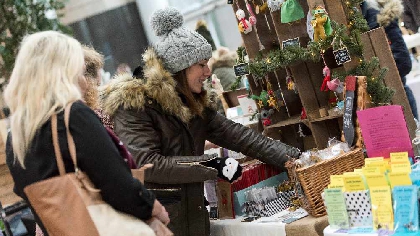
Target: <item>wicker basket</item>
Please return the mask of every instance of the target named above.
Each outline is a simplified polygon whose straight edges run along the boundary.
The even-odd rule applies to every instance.
[[[305,196],[302,198],[303,202],[303,207],[313,216],[317,217],[326,215],[326,211],[321,194],[330,182],[330,175],[339,175],[345,172],[351,172],[357,168],[361,168],[364,164],[364,156],[362,150],[359,148],[352,151],[328,160],[320,162],[311,166],[303,168],[296,168],[295,162],[289,162],[287,165],[289,175],[291,180],[298,178],[297,179],[301,186]]]

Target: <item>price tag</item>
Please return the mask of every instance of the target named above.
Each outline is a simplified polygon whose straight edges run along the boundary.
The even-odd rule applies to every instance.
[[[249,73],[249,68],[248,63],[241,63],[243,64],[234,65],[233,68],[236,76],[241,76],[250,74]]]
[[[341,65],[352,60],[351,59],[349,52],[345,46],[344,48],[343,48],[333,51],[334,56],[337,64],[340,65]]]
[[[282,49],[284,49],[289,46],[300,46],[300,44],[299,37],[295,37],[297,38],[290,39],[283,41],[282,42]]]

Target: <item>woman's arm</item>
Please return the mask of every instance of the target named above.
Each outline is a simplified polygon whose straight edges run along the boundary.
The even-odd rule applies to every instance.
[[[137,179],[133,178],[130,171],[107,132],[93,111],[89,108],[80,102],[77,102],[72,105],[70,116],[70,131],[75,141],[78,164],[79,168],[87,174],[96,188],[100,189],[104,201],[109,204],[117,210],[134,216],[143,220],[147,220],[152,216],[152,212],[155,201],[154,195],[145,188]]]
[[[197,162],[206,161],[213,157],[207,155],[195,156],[167,156],[161,155],[161,131],[158,130],[149,114],[145,111],[135,111],[125,110],[123,111],[118,111],[114,117],[115,127],[115,131],[124,144],[126,144],[138,166],[146,164],[153,164],[153,167],[145,171],[145,180],[148,182],[164,184],[176,184],[183,183],[202,182],[206,180],[217,178],[217,170],[202,165],[196,164]]]

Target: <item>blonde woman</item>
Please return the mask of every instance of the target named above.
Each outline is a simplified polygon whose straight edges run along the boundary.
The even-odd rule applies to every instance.
[[[6,145],[6,153],[7,163],[15,183],[14,192],[24,199],[28,200],[23,190],[26,186],[58,175],[58,169],[53,149],[50,117],[56,113],[58,117],[58,134],[66,171],[73,172],[74,168],[67,147],[63,111],[67,104],[74,102],[70,112],[70,119],[69,126],[76,145],[79,168],[88,175],[97,188],[101,190],[103,199],[117,210],[134,216],[143,220],[147,220],[154,216],[165,223],[169,222],[167,212],[149,191],[138,181],[132,177],[129,169],[121,157],[116,146],[93,111],[81,101],[82,95],[81,90],[86,89],[86,82],[83,76],[84,68],[83,52],[80,43],[74,39],[58,32],[46,31],[27,36],[23,41],[15,63],[10,82],[5,91],[5,100],[11,111],[11,128]],[[41,218],[34,212],[36,221],[40,226],[46,236],[47,235]]]

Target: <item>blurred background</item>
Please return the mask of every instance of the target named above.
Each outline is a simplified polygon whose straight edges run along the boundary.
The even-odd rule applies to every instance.
[[[119,65],[121,65],[120,69],[126,65],[132,70],[140,63],[141,55],[147,47],[157,39],[152,30],[149,24],[149,20],[153,11],[169,6],[173,6],[180,10],[184,16],[185,26],[193,30],[196,28],[197,21],[203,20],[207,23],[207,27],[211,34],[216,47],[225,46],[234,51],[242,42],[237,26],[237,22],[233,11],[231,5],[226,4],[226,0],[111,0],[70,0],[65,3],[64,14],[60,21],[73,29],[73,36],[84,44],[91,45],[97,50],[104,54],[105,58],[105,63],[104,70],[113,75],[116,71]]]

